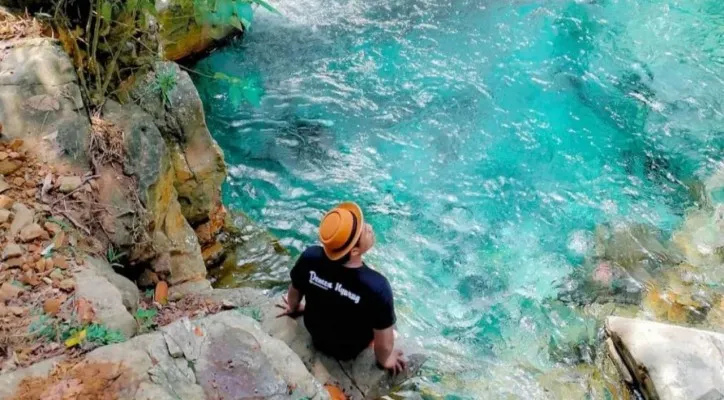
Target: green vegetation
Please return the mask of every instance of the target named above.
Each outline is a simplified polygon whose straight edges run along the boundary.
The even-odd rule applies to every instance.
[[[104,325],[95,323],[87,324],[81,324],[74,322],[64,321],[42,314],[29,326],[29,333],[36,337],[56,342],[64,342],[67,347],[71,347],[79,345],[85,348],[92,348],[105,345],[122,342],[126,340],[125,336],[118,330],[110,329]]]
[[[106,258],[110,265],[117,268],[122,268],[124,267],[119,261],[127,254],[124,252],[118,252],[113,246],[109,246],[106,253]]]
[[[172,90],[176,87],[177,83],[177,78],[175,70],[171,68],[165,68],[156,71],[155,75],[155,79],[154,86],[152,89],[153,93],[157,91],[161,93],[162,101],[164,106],[171,105],[171,101],[170,94]]]
[[[156,326],[154,319],[158,313],[156,309],[152,308],[148,309],[138,308],[135,314],[135,318],[138,324],[139,329],[139,333],[144,333],[153,330]]]
[[[249,29],[253,20],[254,8],[259,6],[277,14],[276,9],[264,0],[172,0],[168,9],[158,14],[154,0],[59,0],[55,3],[54,14],[51,20],[66,51],[70,54],[79,77],[82,91],[91,109],[102,105],[108,96],[116,97],[132,83],[134,75],[151,69],[155,62],[162,59],[158,52],[160,39],[165,35],[172,36],[182,30],[187,33],[193,24],[206,28],[206,32],[217,40],[232,27],[242,31]],[[168,73],[161,71],[157,76],[156,84],[162,93],[164,104],[170,103],[169,92],[175,87],[176,78],[172,70]]]
[[[263,314],[259,308],[257,307],[244,307],[240,308],[235,309],[243,315],[249,316],[250,317],[258,322],[262,322],[263,318]]]

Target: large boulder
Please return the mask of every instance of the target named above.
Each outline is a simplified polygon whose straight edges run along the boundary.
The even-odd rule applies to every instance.
[[[135,213],[127,213],[113,219],[105,220],[111,227],[106,227],[106,231],[112,232],[112,238],[117,248],[128,248],[134,246],[137,242],[139,224],[145,228],[144,219],[149,218],[151,230],[148,240],[152,242],[151,248],[141,247],[141,251],[150,250],[145,253],[132,255],[134,259],[162,259],[169,260],[168,265],[169,282],[173,284],[202,279],[206,276],[206,268],[201,255],[201,247],[194,231],[188,221],[183,215],[176,188],[176,177],[166,142],[155,124],[155,120],[141,108],[134,104],[121,105],[109,100],[103,110],[103,117],[123,131],[126,151],[123,170],[125,174],[135,177],[135,191],[148,214],[139,222],[138,213],[143,212],[136,205],[136,197],[118,184],[119,172],[108,168],[101,173],[99,191],[101,202],[119,210],[135,210]]]
[[[724,397],[724,334],[648,321],[617,317],[608,317],[605,324],[606,333],[612,339],[613,345],[609,347],[613,357],[621,360],[622,375],[634,380],[643,391],[647,399],[673,400],[678,399],[720,399]]]
[[[0,120],[3,126],[1,136],[13,138],[22,138],[26,143],[26,147],[42,160],[58,165],[62,162],[83,169],[88,167],[86,152],[90,131],[90,121],[83,102],[76,72],[69,57],[60,46],[58,41],[46,38],[35,38],[4,41],[0,44],[0,85],[3,89],[0,93]]]
[[[91,267],[78,270],[74,273],[75,283],[75,294],[77,298],[83,298],[89,301],[93,308],[97,321],[109,328],[117,330],[123,333],[125,337],[129,338],[136,334],[137,328],[137,324],[129,309],[134,309],[127,307],[124,303],[124,294],[105,276],[109,273],[102,272],[95,268]]]
[[[127,311],[131,313],[135,313],[140,299],[140,295],[138,287],[131,281],[127,278],[115,272],[111,265],[109,265],[107,261],[97,258],[88,256],[85,260],[85,266],[93,271],[97,275],[104,277],[110,283],[120,292],[122,302]]]
[[[160,26],[160,43],[164,57],[169,60],[175,61],[204,52],[216,42],[238,30],[230,25],[213,25],[199,21],[198,7],[206,2],[184,2],[176,0],[156,0],[156,10]]]
[[[211,297],[226,304],[239,307],[238,311],[251,315],[261,321],[261,328],[271,336],[284,342],[296,353],[319,382],[336,386],[343,389],[351,400],[374,399],[382,397],[415,375],[427,358],[410,343],[398,340],[397,347],[403,349],[409,358],[408,370],[404,373],[394,377],[377,366],[373,349],[364,350],[355,360],[341,362],[326,356],[316,350],[312,344],[311,337],[303,325],[303,319],[276,318],[278,311],[273,300],[257,289],[247,288],[213,290]]]
[[[672,240],[685,256],[688,263],[707,269],[717,269],[724,261],[724,205],[720,204],[713,209],[703,209],[690,212],[679,230],[674,233]]]
[[[160,331],[136,337],[124,343],[102,347],[86,355],[83,361],[72,368],[65,370],[60,382],[71,381],[77,371],[90,366],[114,367],[113,384],[101,387],[104,393],[93,394],[121,400],[212,399],[286,399],[295,400],[306,398],[315,400],[328,398],[327,393],[305,368],[299,358],[283,343],[266,335],[255,321],[235,311],[230,311],[193,321],[183,319],[175,322]],[[43,377],[51,373],[52,363],[48,362],[41,367],[11,372],[0,377],[0,394],[5,398],[15,394],[25,377]],[[80,386],[79,391],[91,390],[83,379],[71,383]],[[33,384],[37,386],[44,383],[36,379]]]
[[[202,102],[189,75],[173,62],[158,62],[153,71],[140,79],[131,94],[145,111],[151,115],[166,140],[174,173],[174,183],[182,213],[194,227],[214,218],[214,214],[222,211],[221,202],[221,186],[226,176],[226,169],[222,151],[211,136],[207,127]]]

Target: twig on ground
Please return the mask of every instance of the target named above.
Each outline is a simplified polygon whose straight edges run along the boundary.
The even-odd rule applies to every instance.
[[[91,235],[91,231],[79,222],[66,211],[60,211],[60,214],[64,216],[65,217],[79,229],[80,229],[89,236]]]
[[[62,201],[68,198],[73,194],[82,189],[86,183],[93,179],[97,179],[101,176],[97,174],[96,175],[92,175],[85,178],[84,179],[81,184],[76,188],[62,197],[58,199],[51,204],[51,206],[54,206],[61,201]]]

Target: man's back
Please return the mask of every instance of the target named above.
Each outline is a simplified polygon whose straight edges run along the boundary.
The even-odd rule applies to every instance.
[[[387,329],[395,323],[395,317],[392,292],[389,283],[385,277],[365,265],[358,268],[347,268],[338,262],[332,261],[326,256],[322,247],[314,246],[307,249],[299,258],[291,273],[293,286],[301,291],[306,299],[306,304],[304,316],[306,326],[312,336],[316,347],[328,354],[341,359],[353,358],[369,345],[373,338],[373,329]]]

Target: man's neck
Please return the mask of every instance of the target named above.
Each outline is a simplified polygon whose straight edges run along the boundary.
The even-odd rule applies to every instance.
[[[344,267],[353,269],[357,268],[361,268],[364,264],[361,256],[352,256],[348,262],[344,264]]]

